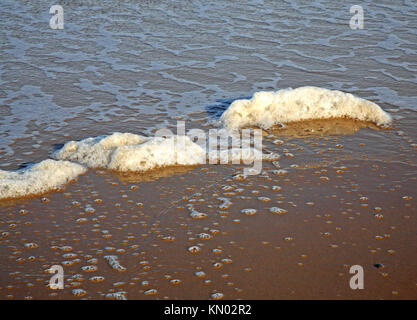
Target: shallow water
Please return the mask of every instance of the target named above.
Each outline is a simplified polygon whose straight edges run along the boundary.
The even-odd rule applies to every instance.
[[[265,148],[283,155],[278,165],[289,172],[283,176],[273,174],[279,168],[268,162],[263,163],[270,179],[255,176],[241,182],[232,178],[241,171],[239,166],[207,166],[168,169],[143,175],[91,170],[60,192],[20,200],[0,202],[1,264],[0,298],[80,297],[70,290],[80,287],[87,291],[86,298],[103,298],[107,293],[125,291],[128,298],[207,298],[219,291],[227,298],[314,298],[318,297],[379,298],[416,297],[415,250],[417,107],[417,10],[414,1],[364,1],[364,30],[351,30],[349,6],[330,1],[175,1],[76,1],[61,1],[65,17],[64,31],[49,28],[49,3],[3,0],[0,5],[0,169],[11,170],[46,159],[67,141],[108,134],[118,131],[151,136],[156,128],[175,127],[177,119],[186,121],[186,128],[208,128],[235,99],[251,97],[257,91],[309,85],[345,91],[376,103],[395,118],[389,130],[353,120],[307,121],[265,131]],[[67,274],[83,273],[85,280],[58,292],[45,289],[45,267],[64,261],[74,261],[65,266]],[[373,280],[361,296],[349,289],[347,265],[362,264]],[[82,268],[92,258],[98,258],[98,270],[90,276],[104,276],[104,281],[94,282]],[[109,267],[103,256],[116,254],[127,272],[119,273]],[[210,216],[205,219],[191,219],[188,204]],[[268,211],[275,206],[289,211],[285,215],[275,215]],[[192,246],[201,246],[201,252],[194,255],[186,249]],[[383,218],[374,218],[374,208],[382,207]],[[223,185],[233,185],[230,190],[245,189],[231,196]],[[369,197],[368,207],[360,205],[359,197]],[[257,209],[254,215],[241,214],[242,209]],[[202,233],[214,235],[208,241],[197,237]],[[272,189],[274,185],[282,186],[281,197]],[[193,274],[202,270],[207,274],[203,280]],[[337,238],[322,241],[326,231]],[[374,268],[374,263],[384,263],[385,270]],[[36,243],[38,247],[32,249],[24,243]],[[224,202],[227,214],[217,207]],[[218,197],[230,199],[231,207]],[[77,256],[62,256],[73,251]],[[322,285],[326,290],[314,290]]]
[[[0,155],[2,168],[16,168],[19,164],[46,158],[56,143],[119,131],[149,134],[154,127],[164,127],[178,117],[188,120],[186,124],[192,126],[194,112],[208,112],[207,117],[213,116],[212,110],[223,109],[225,105],[220,100],[251,96],[256,91],[311,85],[350,92],[377,103],[384,109],[394,109],[399,117],[416,117],[417,105],[416,94],[417,90],[416,9],[412,1],[364,3],[364,30],[351,30],[349,6],[342,6],[332,1],[299,2],[285,1],[257,1],[233,3],[226,1],[202,2],[143,1],[140,5],[132,1],[91,1],[63,1],[65,30],[54,30],[49,27],[49,6],[27,1],[2,1],[0,13],[1,73]]]

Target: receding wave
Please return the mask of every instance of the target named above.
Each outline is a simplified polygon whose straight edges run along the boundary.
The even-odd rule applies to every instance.
[[[344,92],[315,87],[302,87],[295,89],[285,89],[274,92],[258,92],[253,95],[252,99],[235,100],[222,115],[221,120],[225,127],[230,129],[234,129],[252,126],[256,126],[267,129],[275,125],[304,120],[339,118],[350,118],[365,121],[369,121],[379,125],[387,124],[392,120],[390,115],[383,110],[377,104]]]
[[[87,138],[80,141],[70,141],[52,155],[55,160],[49,159],[24,169],[13,171],[6,171],[0,170],[0,199],[21,197],[32,194],[41,194],[58,188],[86,171],[86,167],[93,168],[101,168],[124,172],[142,172],[172,166],[185,166],[203,164],[210,158],[210,163],[238,163],[242,161],[246,163],[257,160],[274,160],[280,156],[274,153],[265,154],[260,150],[250,147],[227,148],[222,150],[209,150],[192,141],[188,135],[176,135],[160,137],[147,137],[130,133],[116,133],[109,135]],[[220,118],[226,129],[236,129],[248,126],[258,126],[264,128],[268,128],[274,125],[303,120],[335,118],[351,118],[371,122],[380,125],[391,122],[391,117],[375,103],[356,97],[351,94],[314,87],[302,87],[297,89],[287,89],[274,92],[261,92],[255,93],[252,99],[237,100],[233,102]]]
[[[0,171],[0,199],[21,197],[31,194],[39,194],[55,189],[73,179],[86,171],[86,167],[93,168],[101,168],[124,172],[146,172],[151,170],[173,166],[187,166],[203,164],[209,159],[211,163],[236,163],[242,161],[246,163],[257,160],[274,160],[280,156],[274,153],[265,154],[260,150],[251,147],[247,147],[218,150],[207,150],[198,144],[192,141],[188,135],[174,135],[166,137],[147,137],[129,133],[115,133],[106,136],[92,137],[79,141],[70,141],[52,155],[56,160],[45,160],[26,169],[15,171]]]

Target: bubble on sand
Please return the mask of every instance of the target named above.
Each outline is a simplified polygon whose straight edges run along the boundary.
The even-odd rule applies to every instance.
[[[221,263],[227,264],[231,264],[233,262],[232,259],[228,258],[225,258],[221,260],[223,262]]]
[[[29,211],[25,209],[21,209],[20,211],[19,209],[19,214],[24,215],[25,215],[29,213]]]
[[[98,263],[98,259],[96,258],[92,258],[86,261],[88,262],[86,263],[91,264],[97,264]]]
[[[119,282],[117,282],[113,283],[113,287],[120,287],[126,284],[124,283],[126,282],[121,281]]]
[[[94,272],[98,270],[98,267],[94,265],[89,265],[81,267],[81,270],[85,272]]]
[[[88,221],[88,219],[86,218],[79,218],[75,220],[75,223],[80,224],[87,223]]]
[[[213,251],[212,252],[215,254],[220,254],[224,251],[221,249],[215,248],[211,250]]]
[[[282,175],[286,175],[288,172],[288,171],[284,169],[280,169],[278,170],[274,170],[271,172],[275,175],[282,176]]]
[[[215,300],[219,300],[223,299],[224,295],[223,293],[217,292],[218,293],[213,293],[211,296],[212,299]]]
[[[195,210],[190,213],[191,218],[196,219],[203,219],[207,217],[207,214],[205,213],[199,212]]]
[[[91,205],[87,205],[85,208],[85,213],[89,213],[90,214],[95,212],[96,211]]]
[[[38,244],[34,243],[26,243],[24,244],[25,248],[30,249],[34,249],[39,247]]]
[[[110,293],[109,293],[105,295],[105,298],[111,300],[127,300],[126,295],[127,293],[123,291],[120,292]]]
[[[287,213],[288,211],[284,209],[277,207],[273,207],[269,208],[269,211],[274,214],[278,214],[278,215]]]
[[[168,242],[172,242],[176,239],[175,238],[174,236],[165,236],[161,238],[163,239],[161,240]]]
[[[231,203],[230,199],[222,197],[218,197],[220,198],[216,198],[219,200],[223,202],[223,203],[219,205],[219,209],[221,210],[225,210],[229,208],[231,205],[232,207],[232,201]]]
[[[78,201],[75,200],[71,202],[72,206],[77,207],[81,205],[82,204]]]
[[[237,174],[233,176],[233,180],[239,181],[243,181],[247,179],[247,176],[242,174]]]
[[[93,282],[97,283],[95,282],[100,282],[104,281],[105,278],[102,276],[94,276],[90,278],[89,277],[89,281]]]
[[[73,295],[79,297],[86,295],[87,292],[85,290],[81,289],[73,289],[72,292]]]
[[[242,208],[241,213],[248,216],[252,216],[256,214],[257,210],[252,208],[245,208],[247,209],[243,209]]]
[[[267,202],[271,201],[271,199],[267,197],[258,197],[258,200],[262,202]]]
[[[150,289],[148,290],[147,290],[143,293],[146,295],[155,295],[159,292],[155,289]]]
[[[187,249],[190,253],[197,253],[201,251],[201,248],[198,246],[192,246]]]
[[[280,145],[284,144],[284,141],[277,139],[272,142],[272,143],[276,145]]]
[[[213,236],[207,233],[201,233],[197,235],[199,239],[206,240],[208,240],[212,238]]]
[[[274,166],[277,168],[281,168],[279,161],[273,161],[272,164]]]
[[[104,258],[108,263],[111,268],[117,271],[122,272],[126,271],[126,268],[122,266],[118,260],[118,257],[115,255],[106,255],[108,256],[104,256]]]

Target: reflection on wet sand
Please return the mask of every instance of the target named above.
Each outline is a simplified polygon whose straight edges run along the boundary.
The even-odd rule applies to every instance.
[[[339,118],[337,119],[311,120],[292,122],[282,127],[275,127],[270,130],[272,134],[296,138],[310,136],[321,136],[344,135],[349,135],[354,133],[363,128],[370,128],[376,130],[382,130],[378,126],[371,122],[367,122],[343,118]]]

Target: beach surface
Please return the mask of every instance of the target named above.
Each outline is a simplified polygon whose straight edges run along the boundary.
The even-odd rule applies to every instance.
[[[58,185],[36,195],[28,192],[54,182],[45,174],[31,190],[15,198],[0,199],[0,299],[417,299],[417,95],[417,40],[417,12],[411,0],[396,4],[364,2],[364,28],[354,30],[349,27],[350,9],[332,1],[268,1],[234,2],[217,0],[209,3],[198,1],[142,1],[88,1],[83,4],[62,0],[66,22],[63,31],[49,28],[49,6],[25,1],[3,1],[0,7],[0,192],[10,192],[12,183],[4,178],[55,157],[67,142],[110,135],[116,132],[151,137],[162,127],[176,132],[178,121],[183,121],[187,129],[211,130],[221,127],[221,116],[236,100],[249,99],[257,92],[309,86],[339,90],[376,104],[393,119],[386,125],[346,118],[304,120],[263,128],[263,152],[280,154],[278,161],[263,161],[261,174],[242,176],[245,164],[219,164],[171,165],[141,172],[122,171],[109,167],[95,167],[69,159]],[[64,267],[64,289],[51,289],[49,268],[55,264]],[[364,269],[364,289],[352,289],[350,267],[359,265]]]

